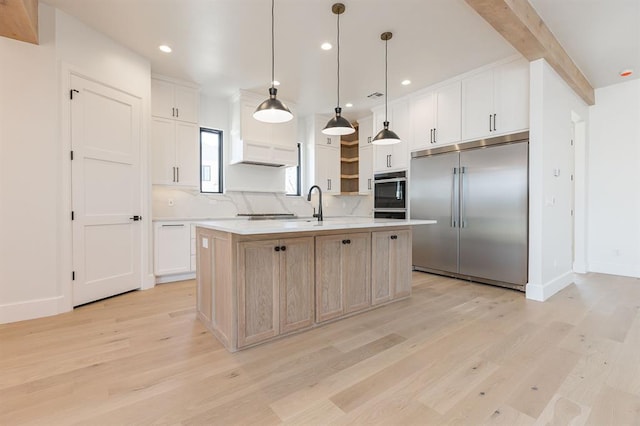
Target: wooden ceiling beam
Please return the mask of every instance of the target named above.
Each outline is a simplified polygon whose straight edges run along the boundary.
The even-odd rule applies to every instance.
[[[0,36],[6,37],[34,44],[38,44],[38,0],[0,0]]]
[[[530,61],[544,58],[578,95],[589,105],[595,105],[594,89],[569,56],[532,6],[528,0],[465,0],[473,9],[491,25],[526,58]]]

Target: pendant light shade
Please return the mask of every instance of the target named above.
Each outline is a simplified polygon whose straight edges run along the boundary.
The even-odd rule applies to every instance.
[[[275,78],[274,77],[274,64],[275,60],[274,49],[274,0],[272,0],[271,15],[271,51],[272,55],[271,82],[271,86],[269,89],[269,98],[261,103],[257,108],[253,115],[254,118],[260,121],[270,123],[280,123],[290,121],[293,117],[293,115],[287,106],[276,98],[277,90],[274,85]]]
[[[392,38],[392,32],[385,32],[381,34],[381,38],[385,43],[385,120],[383,124],[383,128],[373,139],[371,143],[377,145],[389,145],[402,142],[401,141],[397,134],[389,129],[389,122],[387,117],[388,107],[387,103],[388,95],[388,82],[387,71],[388,65],[387,44],[388,40]]]
[[[349,121],[341,116],[340,97],[340,25],[339,20],[340,16],[345,10],[345,5],[341,3],[337,3],[332,6],[332,11],[337,17],[337,106],[335,109],[335,116],[329,120],[322,132],[324,134],[333,136],[336,135],[346,135],[354,133],[355,130]]]

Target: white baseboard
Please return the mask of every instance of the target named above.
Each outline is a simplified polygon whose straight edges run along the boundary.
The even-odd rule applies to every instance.
[[[607,262],[589,262],[589,272],[593,272],[614,275],[624,276],[629,277],[640,278],[640,265],[620,264],[611,263]]]
[[[60,307],[64,305],[63,295],[50,298],[40,299],[0,305],[0,324],[4,323],[8,323],[26,320],[56,315],[62,313]]]
[[[173,275],[157,276],[154,283],[158,284],[172,282],[187,280],[194,279],[197,273],[193,272],[191,273],[175,274]]]
[[[147,274],[147,275],[143,277],[142,283],[141,290],[147,290],[152,288],[155,287],[156,281],[156,277],[152,274]]]
[[[526,289],[526,298],[532,300],[543,302],[555,294],[569,285],[574,281],[574,272],[569,271],[544,284],[527,284]]]

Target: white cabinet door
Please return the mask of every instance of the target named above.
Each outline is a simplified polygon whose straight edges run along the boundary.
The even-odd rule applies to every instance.
[[[495,87],[494,94],[494,104],[495,112],[494,133],[499,134],[511,133],[529,128],[529,64],[526,60],[522,59],[505,64],[495,69],[494,78]]]
[[[391,168],[390,164],[390,160],[392,156],[393,152],[393,145],[374,145],[373,150],[373,172],[387,171]]]
[[[493,127],[492,123],[494,86],[493,79],[493,70],[489,70],[466,79],[462,83],[462,140],[470,139],[481,138],[491,134]]]
[[[175,114],[175,119],[182,121],[194,123],[198,123],[198,117],[199,95],[198,90],[190,87],[175,85],[174,88],[174,104],[176,109]]]
[[[151,145],[152,167],[152,184],[162,184],[171,185],[175,184],[175,123],[173,120],[153,117],[151,124]]]
[[[359,194],[366,195],[372,193],[373,183],[373,146],[364,146],[359,149]]]
[[[435,92],[429,92],[411,100],[411,136],[409,141],[411,151],[422,149],[430,148],[433,143],[433,135],[435,127]]]
[[[409,105],[407,101],[402,101],[390,105],[388,109],[389,129],[395,132],[399,137],[401,142],[391,145],[374,145],[374,172],[406,169],[408,165],[408,157],[409,153],[408,148],[410,137],[410,128]],[[384,112],[384,108],[380,108],[374,111],[374,133],[377,134],[383,127],[385,117]]]
[[[177,84],[163,80],[153,78],[151,81],[151,111],[153,116],[195,123],[198,123],[198,113],[199,95],[197,89]]]
[[[199,129],[197,125],[184,122],[175,122],[175,159],[176,175],[175,184],[182,186],[199,186],[200,182],[199,163],[200,165],[199,138]]]
[[[434,144],[446,144],[461,141],[461,83],[459,81],[437,89],[434,101],[436,113],[436,118],[434,140]]]
[[[191,271],[191,231],[189,222],[156,222],[154,236],[154,274],[158,276],[182,273],[187,273]]]
[[[359,147],[361,148],[369,146],[370,147],[373,145],[371,144],[373,137],[373,116],[369,116],[358,120],[358,125]]]
[[[184,186],[199,186],[199,149],[198,126],[194,124],[167,119],[153,117],[151,126],[152,180],[153,184]]]
[[[340,150],[333,147],[318,145],[315,147],[316,151],[316,180],[313,184],[319,185],[324,193],[333,194],[340,194]]]
[[[523,59],[518,59],[466,79],[462,83],[462,139],[467,140],[512,133],[519,130],[526,130],[529,126],[529,66],[527,61]]]
[[[175,114],[174,95],[174,88],[172,83],[163,80],[151,79],[151,110],[152,116],[173,119]]]

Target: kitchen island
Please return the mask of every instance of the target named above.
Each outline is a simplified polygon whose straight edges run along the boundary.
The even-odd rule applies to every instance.
[[[411,226],[436,223],[429,220],[406,220],[359,218],[330,218],[320,222],[315,219],[270,220],[256,221],[241,219],[197,222],[196,227],[197,315],[210,331],[232,352],[374,308],[411,296]]]

